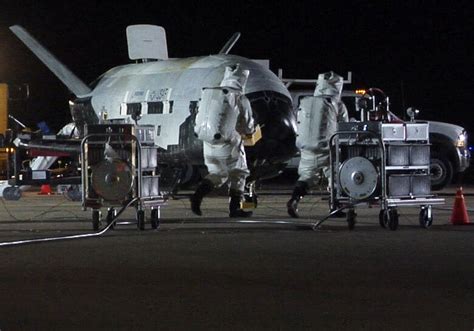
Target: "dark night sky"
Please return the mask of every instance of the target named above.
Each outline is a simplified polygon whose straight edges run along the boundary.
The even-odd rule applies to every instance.
[[[127,3],[108,1],[45,2],[19,1],[0,1],[0,81],[11,83],[29,82],[32,95],[28,105],[29,113],[21,116],[29,125],[44,117],[55,127],[68,120],[68,91],[13,35],[7,28],[13,24],[20,24],[28,30],[85,82],[89,82],[111,67],[128,62],[125,27],[132,24],[154,24],[166,27],[169,53],[172,58],[216,53],[236,30],[243,34],[231,53],[251,58],[270,58],[272,70],[284,68],[284,76],[295,78],[314,78],[318,72],[333,70],[343,75],[353,70],[354,87],[381,87],[391,96],[392,110],[400,115],[402,103],[402,85],[405,106],[415,106],[422,110],[423,118],[450,122],[461,125],[474,132],[471,99],[474,27],[471,1],[410,1],[409,5],[377,4],[373,2],[352,1],[351,6],[335,0],[331,5],[321,1],[276,1],[272,4],[254,1],[207,2],[203,1],[131,1]]]

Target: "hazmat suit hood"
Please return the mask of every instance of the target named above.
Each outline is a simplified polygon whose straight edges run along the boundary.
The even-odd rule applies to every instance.
[[[322,73],[318,75],[314,96],[318,96],[331,97],[340,100],[343,86],[343,78],[332,71],[331,72]]]
[[[220,87],[226,87],[231,88],[240,92],[244,94],[245,87],[249,74],[249,70],[241,70],[239,65],[237,65],[232,67],[228,66],[225,69],[224,77],[220,84]]]

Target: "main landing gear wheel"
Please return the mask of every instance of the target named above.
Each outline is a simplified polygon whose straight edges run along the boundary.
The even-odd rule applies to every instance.
[[[246,208],[257,208],[258,203],[258,199],[256,194],[253,194],[252,196],[245,194],[244,195],[244,202],[246,206],[248,204],[249,206],[244,207]]]
[[[347,221],[349,230],[353,230],[355,228],[356,220],[356,215],[357,215],[354,209],[349,209],[347,213],[346,219]]]
[[[258,198],[255,190],[256,184],[255,180],[251,182],[246,184],[245,189],[243,203],[242,208],[257,208],[258,204]]]
[[[424,228],[428,229],[427,228],[431,227],[433,220],[432,210],[431,206],[426,206],[428,207],[422,207],[419,214],[419,219],[420,227]]]
[[[109,208],[107,214],[106,218],[107,226],[111,224],[115,218],[116,216],[116,210],[113,208]],[[114,225],[113,226],[112,224],[111,229],[114,229]]]
[[[93,210],[92,213],[92,226],[94,231],[98,231],[100,227],[101,221],[101,214],[100,210]]]
[[[137,216],[136,214],[137,222],[137,226],[139,230],[145,230],[145,214],[144,210],[137,210]]]
[[[151,212],[151,225],[152,229],[158,229],[159,225],[159,210],[157,209],[152,209]]]

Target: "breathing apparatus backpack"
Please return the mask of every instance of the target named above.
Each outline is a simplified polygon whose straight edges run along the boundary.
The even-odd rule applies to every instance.
[[[336,103],[332,98],[309,96],[301,99],[301,101],[297,117],[297,130],[298,134],[296,140],[296,146],[301,149],[315,152],[319,150],[327,150],[330,137],[337,130],[337,107]]]
[[[237,104],[237,93],[226,87],[215,87],[211,88],[203,88],[195,123],[194,132],[200,140],[213,144],[221,144],[229,141],[236,135],[236,125],[239,112]]]

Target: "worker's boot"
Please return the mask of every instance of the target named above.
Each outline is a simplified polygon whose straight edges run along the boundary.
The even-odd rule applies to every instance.
[[[240,208],[242,195],[239,191],[233,190],[231,189],[229,193],[229,217],[233,218],[240,217],[246,218],[247,217],[251,217],[253,213],[252,211],[246,211]]]
[[[298,212],[298,205],[299,201],[303,198],[303,196],[307,194],[307,183],[302,181],[297,181],[297,182],[294,188],[291,199],[287,202],[287,211],[290,216],[294,218],[298,218],[299,217]]]
[[[200,208],[202,203],[203,197],[212,191],[214,187],[213,183],[209,180],[208,179],[204,179],[198,186],[194,194],[190,197],[191,207],[192,212],[197,215],[201,216],[202,212]]]

